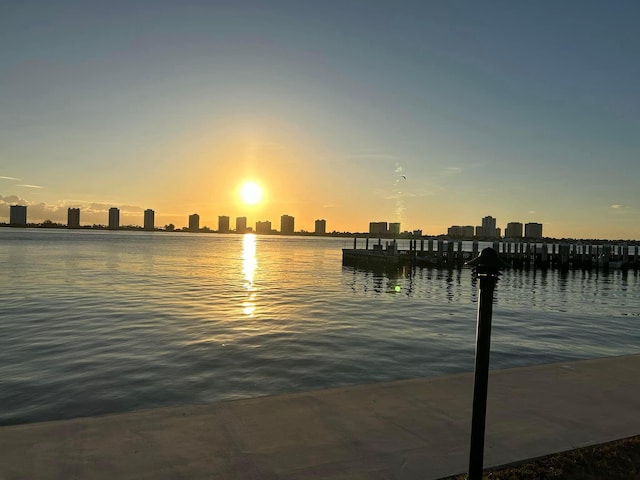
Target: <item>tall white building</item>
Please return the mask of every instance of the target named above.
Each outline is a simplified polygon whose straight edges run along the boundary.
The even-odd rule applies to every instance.
[[[543,237],[542,232],[542,224],[533,222],[525,224],[525,237],[535,239],[540,239]]]
[[[148,230],[151,231],[155,229],[155,214],[154,210],[150,209],[148,209],[144,211],[144,230]]]
[[[68,222],[67,224],[68,228],[80,228],[80,209],[78,208],[68,208]]]
[[[281,228],[280,230],[282,234],[293,234],[294,232],[294,222],[295,220],[293,216],[287,215],[282,215],[281,218]]]
[[[236,233],[246,233],[247,231],[247,217],[238,217],[236,218],[235,229]]]
[[[27,207],[19,205],[11,205],[10,208],[10,226],[26,226],[27,222]]]
[[[113,207],[109,209],[109,219],[108,228],[111,229],[115,230],[119,228],[120,218],[119,220],[120,214],[120,212],[118,208]]]
[[[221,233],[228,233],[230,230],[230,217],[228,216],[219,216],[218,219],[218,232]]]
[[[200,220],[200,216],[196,213],[195,213],[189,216],[189,231],[195,232],[199,232],[200,228],[199,226]]]
[[[395,235],[399,235],[400,233],[400,228],[401,224],[398,222],[391,222],[393,223],[389,223],[388,232],[390,234]]]
[[[509,222],[506,227],[505,232],[505,238],[522,238],[523,234],[523,224],[519,222]]]
[[[480,236],[489,238],[493,238],[497,237],[496,223],[496,219],[491,216],[487,216],[482,219],[481,232]]]

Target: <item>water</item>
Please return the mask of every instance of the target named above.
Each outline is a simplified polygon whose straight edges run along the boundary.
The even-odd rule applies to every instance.
[[[469,269],[449,271],[422,269],[395,275],[378,274],[341,266],[341,248],[353,245],[350,239],[95,231],[25,230],[2,228],[0,238],[0,424],[13,424],[126,411],[143,408],[198,403],[312,389],[455,373],[473,370],[477,287]],[[491,368],[502,368],[574,359],[638,353],[640,343],[640,281],[637,272],[536,272],[508,271],[499,280],[494,311]]]

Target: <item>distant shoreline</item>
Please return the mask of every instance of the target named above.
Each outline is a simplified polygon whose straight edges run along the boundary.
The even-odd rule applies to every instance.
[[[395,235],[385,234],[387,235],[372,234],[365,232],[335,232],[320,233],[301,231],[290,233],[282,233],[275,230],[269,233],[249,231],[243,232],[230,231],[223,232],[206,228],[202,228],[197,231],[190,230],[186,227],[169,230],[162,228],[155,228],[149,231],[140,226],[122,226],[117,229],[111,229],[105,225],[87,225],[76,228],[70,228],[65,224],[51,223],[28,224],[25,226],[11,225],[7,223],[0,223],[0,227],[19,229],[48,229],[69,230],[128,231],[177,233],[236,235],[252,234],[270,236],[293,236],[316,237],[401,239],[427,239],[451,241],[509,242],[513,243],[530,242],[538,243],[551,242],[561,243],[566,242],[597,242],[606,244],[623,242],[633,245],[640,245],[640,240],[634,239],[614,239],[582,238],[556,238],[552,237],[534,238],[521,237],[515,238],[452,237],[445,234],[437,235],[416,235],[411,232],[405,232]]]

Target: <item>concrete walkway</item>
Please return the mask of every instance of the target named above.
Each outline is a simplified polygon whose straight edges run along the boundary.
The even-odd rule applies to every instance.
[[[0,479],[279,479],[432,479],[463,472],[467,469],[472,392],[472,374],[459,375],[265,397],[200,406],[159,409],[107,416],[0,428]],[[499,465],[555,452],[640,434],[640,355],[619,357],[495,371],[490,376],[485,466]]]

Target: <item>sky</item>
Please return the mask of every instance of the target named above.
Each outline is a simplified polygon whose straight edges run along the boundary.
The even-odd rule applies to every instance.
[[[545,237],[640,239],[639,153],[640,149],[640,37],[637,33],[640,3],[633,1],[378,1],[374,0],[92,1],[0,1],[0,222],[8,222],[9,204],[28,205],[29,221],[66,221],[67,207],[81,207],[81,224],[106,224],[110,206],[121,208],[121,224],[142,225],[144,208],[156,210],[156,225],[187,226],[189,214],[199,213],[202,225],[217,229],[219,215],[247,216],[249,225],[269,219],[278,229],[281,214],[294,215],[296,230],[314,230],[314,219],[326,219],[328,231],[366,232],[370,221],[401,222],[402,230],[422,229],[424,234],[439,235],[452,225],[479,225],[483,216],[492,215],[503,230],[508,222],[542,222]],[[264,189],[261,203],[243,205],[238,191],[246,181],[255,181]]]

